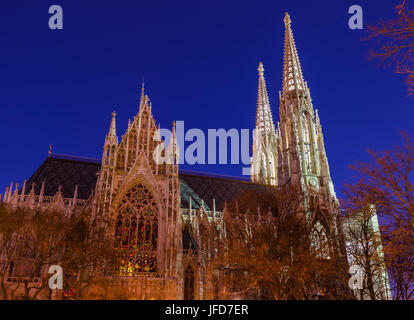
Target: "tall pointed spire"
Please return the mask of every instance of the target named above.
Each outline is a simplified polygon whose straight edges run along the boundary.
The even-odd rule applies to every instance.
[[[141,111],[142,108],[144,104],[145,100],[145,96],[144,83],[144,79],[142,82],[141,90],[141,94],[139,104],[139,110]]]
[[[269,100],[267,92],[266,85],[264,77],[264,70],[263,65],[260,61],[258,69],[259,73],[258,91],[257,102],[256,128],[260,132],[274,132],[275,129],[272,117]]]
[[[263,65],[260,61],[258,69],[259,75],[257,103],[256,126],[253,141],[253,153],[251,169],[251,181],[256,182],[273,185],[277,185],[277,140],[275,128],[272,117],[271,110],[264,77],[264,70]]]
[[[296,89],[297,90],[304,90],[305,88],[303,76],[299,59],[291,27],[291,20],[289,14],[286,12],[284,20],[285,25],[284,62],[283,85],[283,93],[285,94]]]

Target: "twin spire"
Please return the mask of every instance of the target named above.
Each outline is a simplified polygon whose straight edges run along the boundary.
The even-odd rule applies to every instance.
[[[291,27],[291,20],[289,15],[287,12],[284,17],[285,29],[284,58],[283,83],[283,93],[285,94],[294,90],[305,90],[305,84],[297,51]],[[264,69],[261,61],[258,68],[259,76],[257,104],[256,127],[260,132],[274,132],[275,129],[272,117],[271,110],[264,77]]]
[[[256,126],[256,130],[260,132],[274,132],[275,129],[272,117],[269,100],[267,92],[266,85],[264,77],[264,70],[263,65],[260,61],[258,69],[259,73],[257,104]]]
[[[297,51],[291,27],[291,21],[290,17],[288,13],[286,13],[284,18],[285,28],[284,58],[283,83],[283,93],[285,94],[291,91],[296,90],[305,90],[305,84]]]
[[[287,12],[284,19],[285,27],[284,60],[283,83],[283,93],[285,94],[294,90],[304,90],[305,86],[300,63],[291,27],[291,20],[289,15]],[[260,133],[271,133],[275,132],[275,128],[273,120],[268,95],[264,75],[264,70],[262,62],[260,62],[258,68],[259,73],[256,120],[256,130]],[[108,136],[112,143],[116,138],[116,114],[114,110],[112,114],[112,118]],[[142,81],[141,94],[139,104],[139,112],[141,112],[149,100],[144,91],[144,81]],[[150,111],[152,106],[148,105],[150,109]]]

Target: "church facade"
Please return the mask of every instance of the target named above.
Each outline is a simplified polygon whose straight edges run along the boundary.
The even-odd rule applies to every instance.
[[[95,216],[109,217],[108,233],[113,235],[115,248],[119,249],[120,263],[114,272],[106,275],[115,284],[128,288],[135,299],[209,299],[220,298],[217,280],[202,267],[211,253],[203,254],[201,248],[207,247],[207,252],[214,252],[214,242],[201,243],[201,234],[207,230],[214,230],[219,240],[227,203],[247,192],[258,193],[292,183],[298,185],[305,195],[306,207],[312,207],[308,218],[315,227],[315,242],[332,238],[333,249],[346,260],[339,216],[339,205],[330,175],[319,114],[313,107],[310,91],[304,79],[291,27],[290,16],[285,14],[285,38],[283,80],[283,87],[279,94],[280,103],[279,110],[280,121],[274,124],[265,81],[263,64],[259,64],[259,70],[256,122],[250,180],[232,178],[182,171],[177,163],[178,148],[174,124],[169,145],[161,154],[155,153],[160,140],[156,138],[159,127],[152,113],[152,105],[142,85],[138,114],[128,124],[128,128],[122,137],[118,137],[116,127],[116,113],[112,114],[109,131],[105,138],[102,160],[97,160],[51,154],[23,186],[13,185],[7,188],[2,201],[13,207],[19,206],[44,210],[52,207],[69,216],[80,208],[89,206]],[[170,161],[156,161],[161,156]]]

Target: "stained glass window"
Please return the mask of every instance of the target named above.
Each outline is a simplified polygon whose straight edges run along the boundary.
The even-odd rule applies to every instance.
[[[143,184],[139,184],[129,190],[121,201],[118,208],[118,214],[115,233],[115,246],[119,251],[120,266],[118,271],[123,275],[132,276],[136,276],[140,273],[147,272],[156,272],[156,257],[158,234],[158,222],[157,205],[150,191]]]

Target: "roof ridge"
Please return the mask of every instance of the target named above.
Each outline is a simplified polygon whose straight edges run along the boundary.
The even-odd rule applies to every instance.
[[[234,176],[222,174],[218,174],[207,172],[196,171],[190,170],[183,170],[179,169],[179,174],[188,175],[194,175],[192,176],[211,178],[237,182],[252,184],[257,185],[261,185],[263,184],[253,182],[248,178],[246,177]],[[88,162],[96,164],[101,164],[101,160],[99,159],[79,156],[75,156],[62,154],[56,154],[54,153],[49,156],[49,158],[76,161]]]
[[[101,161],[100,159],[85,157],[79,156],[75,156],[60,154],[56,154],[54,153],[50,155],[50,158],[61,159],[77,161],[92,162],[97,163],[101,163]]]

